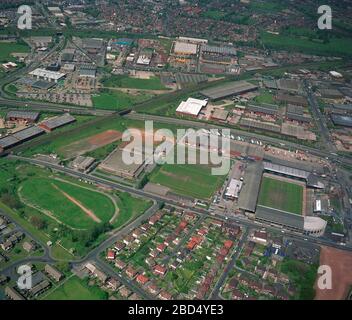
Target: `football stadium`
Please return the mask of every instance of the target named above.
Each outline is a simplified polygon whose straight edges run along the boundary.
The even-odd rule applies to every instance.
[[[319,237],[324,234],[326,226],[326,221],[318,217],[306,215],[307,201],[307,190],[312,189],[324,189],[325,186],[319,181],[318,177],[310,172],[264,161],[265,162],[256,162],[248,165],[245,177],[245,182],[239,197],[239,208],[248,214],[254,216],[256,220],[285,228],[293,231],[302,232],[308,235]]]

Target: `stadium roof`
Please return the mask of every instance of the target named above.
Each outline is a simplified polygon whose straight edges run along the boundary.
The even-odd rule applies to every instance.
[[[176,112],[180,113],[187,114],[194,116],[197,116],[201,110],[202,108],[206,106],[208,102],[207,100],[203,100],[191,98],[188,98],[187,101],[182,101],[181,103],[176,110]]]
[[[255,212],[260,187],[260,183],[262,176],[263,167],[261,163],[253,163],[248,165],[246,170],[244,184],[243,182],[242,190],[240,194],[238,202],[239,204],[239,208],[246,211]]]
[[[307,216],[305,217],[304,218],[304,227],[303,227],[305,231],[311,231],[324,230],[328,222],[319,217]]]
[[[39,116],[39,112],[25,111],[9,111],[6,116],[7,119],[11,118],[15,118],[28,119],[34,121],[36,121]]]
[[[307,180],[310,174],[310,172],[285,166],[276,164],[269,162],[263,162],[264,170],[277,173],[286,175]]]
[[[304,226],[304,217],[301,215],[299,215],[276,209],[267,207],[258,204],[257,209],[255,214],[257,219],[259,219],[278,224],[298,229],[303,230]]]
[[[65,74],[63,73],[51,71],[49,71],[45,69],[37,68],[29,73],[30,75],[54,80],[58,80],[65,76]]]
[[[243,182],[239,180],[235,179],[231,179],[230,183],[229,184],[225,193],[225,196],[229,197],[233,197],[237,198],[242,187]]]
[[[233,95],[241,94],[250,91],[254,90],[258,88],[257,86],[245,81],[234,81],[236,82],[231,82],[218,87],[206,89],[200,92],[203,95],[213,100],[229,97]]]

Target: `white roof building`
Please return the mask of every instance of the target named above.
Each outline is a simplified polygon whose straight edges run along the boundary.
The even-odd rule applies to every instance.
[[[176,110],[177,113],[179,113],[192,116],[197,117],[201,110],[203,108],[207,105],[208,101],[209,100],[203,100],[192,98],[188,98],[187,101],[182,101],[181,103]]]
[[[198,45],[193,43],[188,43],[184,42],[176,41],[174,48],[174,52],[175,54],[188,55],[193,55],[197,54]]]
[[[29,75],[42,79],[49,81],[53,81],[56,82],[64,77],[67,74],[53,71],[49,71],[45,69],[37,68],[29,73]]]
[[[230,183],[229,184],[225,193],[225,196],[228,198],[238,198],[240,190],[241,190],[243,182],[239,180],[235,179],[231,179]]]

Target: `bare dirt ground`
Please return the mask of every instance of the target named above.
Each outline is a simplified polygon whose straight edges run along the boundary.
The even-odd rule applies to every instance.
[[[321,250],[320,261],[320,265],[327,265],[331,267],[332,273],[332,290],[322,290],[316,287],[316,300],[341,300],[346,299],[347,295],[352,284],[352,274],[351,270],[352,262],[352,253],[345,251],[323,246]]]
[[[53,187],[60,192],[69,200],[77,206],[83,211],[91,218],[96,222],[99,223],[102,221],[94,214],[94,212],[90,210],[85,207],[77,200],[65,192],[60,189],[60,188],[53,184],[52,185]]]
[[[99,148],[117,141],[122,138],[122,133],[118,131],[114,130],[108,130],[101,133],[72,143],[68,145],[63,147],[60,151],[64,156],[66,158],[72,158],[86,153],[95,150]]]

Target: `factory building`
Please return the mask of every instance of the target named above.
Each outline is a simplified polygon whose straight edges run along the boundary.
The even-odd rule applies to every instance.
[[[197,117],[202,109],[208,104],[208,100],[203,100],[191,98],[188,98],[187,101],[182,101],[176,110],[176,114],[180,115],[184,115],[193,117]]]
[[[63,79],[66,75],[66,74],[58,72],[46,70],[46,69],[37,68],[29,73],[29,74],[39,80],[43,80],[56,83],[61,79]]]
[[[74,117],[69,114],[64,114],[64,115],[52,118],[51,118],[40,123],[39,126],[41,128],[48,132],[50,132],[65,125],[75,122],[76,120]]]

